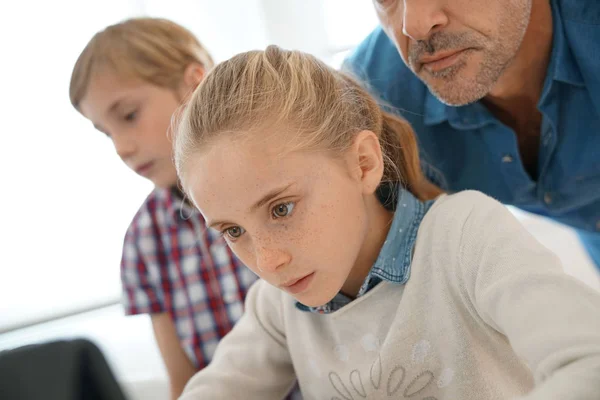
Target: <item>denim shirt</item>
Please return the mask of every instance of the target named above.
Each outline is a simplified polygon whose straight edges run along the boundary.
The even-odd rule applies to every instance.
[[[481,102],[458,107],[451,107],[440,102],[415,75],[405,66],[396,48],[381,28],[377,28],[346,61],[344,67],[366,82],[369,89],[411,123],[418,137],[424,173],[434,182],[449,192],[471,189],[482,191],[500,201],[534,213],[546,216],[577,229],[592,257],[600,265],[600,0],[551,0],[553,23],[552,52],[541,97],[537,106],[543,117],[541,128],[537,176],[531,177],[522,164],[515,132],[495,118]]]
[[[362,296],[382,281],[400,284],[405,284],[409,280],[412,256],[419,227],[424,216],[434,201],[421,202],[405,189],[399,188],[397,196],[393,196],[397,201],[394,207],[395,211],[393,221],[379,255],[357,294],[357,298]],[[309,307],[297,302],[296,306],[299,310],[324,314],[335,312],[353,300],[340,292],[329,303],[318,307]]]

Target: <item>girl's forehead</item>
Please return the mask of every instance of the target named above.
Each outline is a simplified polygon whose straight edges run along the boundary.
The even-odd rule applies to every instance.
[[[326,170],[331,167],[327,158],[321,152],[301,151],[287,151],[278,144],[260,141],[264,145],[257,145],[257,141],[224,139],[215,141],[202,151],[190,156],[183,174],[185,176],[187,189],[199,206],[207,202],[212,203],[226,197],[230,198],[235,197],[242,200],[249,197],[259,196],[262,191],[292,183],[300,184],[317,179]]]

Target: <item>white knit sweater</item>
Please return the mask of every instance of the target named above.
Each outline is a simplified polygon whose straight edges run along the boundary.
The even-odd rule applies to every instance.
[[[564,274],[557,258],[530,236],[503,205],[478,192],[463,192],[438,199],[426,215],[419,228],[409,281],[404,285],[383,282],[363,296],[334,313],[322,315],[298,310],[292,297],[261,281],[252,287],[246,301],[246,313],[233,330],[220,344],[211,365],[194,376],[188,384],[181,399],[188,400],[221,399],[282,399],[297,377],[305,400],[413,399],[418,400],[467,400],[512,399],[543,400],[600,400],[600,294]]]

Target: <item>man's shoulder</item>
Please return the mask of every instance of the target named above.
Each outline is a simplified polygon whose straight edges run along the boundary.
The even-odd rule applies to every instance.
[[[381,27],[377,27],[369,36],[362,41],[344,63],[343,69],[358,78],[372,94],[379,100],[391,106],[410,113],[421,113],[424,103],[424,99],[427,92],[427,88],[404,63],[395,45],[388,37]]]
[[[573,62],[576,67],[591,98],[591,102],[597,110],[600,110],[600,75],[597,74],[600,67],[600,57],[597,56],[597,51],[600,46],[600,1],[596,0],[554,0],[558,5],[565,35]]]
[[[597,30],[600,30],[600,2],[597,0],[555,0],[559,7],[561,15],[564,21],[568,22],[579,23],[595,26]]]

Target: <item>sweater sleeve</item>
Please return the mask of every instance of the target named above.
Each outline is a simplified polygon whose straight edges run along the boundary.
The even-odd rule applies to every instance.
[[[459,271],[471,302],[482,319],[493,328],[506,336],[517,354],[528,364],[534,374],[535,388],[521,400],[585,400],[600,399],[600,294],[564,273],[559,260],[553,253],[537,242],[504,206],[484,195],[470,193],[472,207],[463,227],[459,260]]]
[[[212,362],[204,369],[193,375],[179,400],[220,400],[246,399],[251,400],[281,400],[288,394],[295,381],[295,375],[285,336],[281,306],[281,293],[263,281],[258,281],[250,289],[246,298],[245,313],[229,334],[224,337],[218,346]]]

